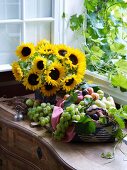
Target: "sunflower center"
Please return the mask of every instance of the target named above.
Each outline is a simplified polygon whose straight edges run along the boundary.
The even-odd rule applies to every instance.
[[[26,56],[30,55],[31,51],[32,50],[28,47],[24,47],[21,52],[23,56],[25,56],[26,58]]]
[[[75,65],[79,62],[78,61],[77,57],[73,54],[72,53],[69,57],[69,58],[72,62],[73,65]]]
[[[60,50],[58,51],[59,55],[64,56],[68,53],[67,52],[66,50]]]
[[[49,91],[53,89],[53,86],[49,84],[46,84],[45,87],[46,90]]]
[[[56,68],[52,70],[51,71],[49,75],[53,80],[57,80],[59,78],[60,74],[59,70]]]
[[[66,86],[70,86],[74,81],[74,78],[72,78],[66,82]]]
[[[37,67],[39,70],[43,70],[44,66],[44,65],[43,61],[38,61],[37,66]]]
[[[38,81],[37,80],[38,76],[37,75],[33,73],[34,74],[30,74],[28,78],[28,81],[30,85],[36,85],[40,82]]]

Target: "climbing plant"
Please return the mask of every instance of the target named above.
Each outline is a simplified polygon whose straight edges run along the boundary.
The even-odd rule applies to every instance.
[[[121,91],[127,91],[127,14],[127,0],[92,0],[92,4],[90,0],[84,0],[84,12],[79,15],[75,14],[70,17],[70,28],[74,31],[78,30],[82,28],[82,34],[84,37],[84,44],[82,47],[87,57],[87,69],[91,71],[98,72],[99,74],[107,76],[111,82],[114,87],[120,87]],[[85,27],[83,26],[86,25]]]

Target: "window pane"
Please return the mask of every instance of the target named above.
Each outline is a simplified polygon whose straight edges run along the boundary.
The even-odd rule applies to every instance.
[[[20,19],[21,17],[21,0],[11,0],[13,1],[7,0],[0,0],[0,20],[2,20],[6,19],[4,20],[9,19]]]
[[[29,0],[25,1],[25,18],[38,18],[47,17],[51,17],[52,15],[52,0]]]
[[[51,35],[50,36],[51,28],[50,30],[51,26],[50,25],[52,24],[48,23],[42,23],[38,22],[40,23],[30,23],[26,24],[26,35],[25,35],[27,43],[28,42],[32,42],[36,44],[36,42],[42,39],[46,39],[50,41]]]
[[[21,25],[19,24],[4,24],[0,25],[0,35],[1,39],[0,44],[0,53],[1,57],[0,61],[0,65],[3,64],[8,64],[15,60],[16,60],[15,52],[17,44],[18,45],[19,45],[21,34],[20,35],[21,31]]]

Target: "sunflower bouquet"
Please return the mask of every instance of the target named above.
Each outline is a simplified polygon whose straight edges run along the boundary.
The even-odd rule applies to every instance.
[[[16,55],[19,59],[18,60],[13,62],[12,65],[12,71],[14,76],[16,80],[21,82],[26,88],[26,89],[33,90],[33,91],[38,90],[45,96],[51,96],[55,94],[60,90],[65,90],[63,91],[68,92],[71,90],[75,88],[75,86],[82,82],[86,68],[86,59],[84,53],[77,49],[72,48],[66,45],[61,44],[57,45],[52,44],[46,40],[41,40],[35,45],[32,43],[23,43],[16,48]]]

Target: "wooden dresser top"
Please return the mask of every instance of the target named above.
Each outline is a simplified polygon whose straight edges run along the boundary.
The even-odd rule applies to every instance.
[[[30,122],[26,120],[21,121],[19,122],[15,122],[13,118],[14,114],[10,113],[8,109],[5,109],[0,107],[0,121],[5,123],[10,126],[20,130],[23,132],[33,136],[35,138],[40,141],[44,144],[52,151],[54,155],[57,159],[61,160],[62,163],[68,165],[69,168],[70,166],[70,169],[85,170],[114,170],[112,169],[119,170],[127,170],[127,155],[125,158],[125,155],[121,152],[119,148],[116,149],[115,158],[114,160],[109,160],[101,158],[101,153],[106,152],[112,152],[113,150],[113,145],[114,147],[115,143],[68,143],[54,141],[52,138],[52,135],[43,128],[31,128],[30,126]],[[121,146],[122,151],[127,153],[127,146],[123,142]]]

